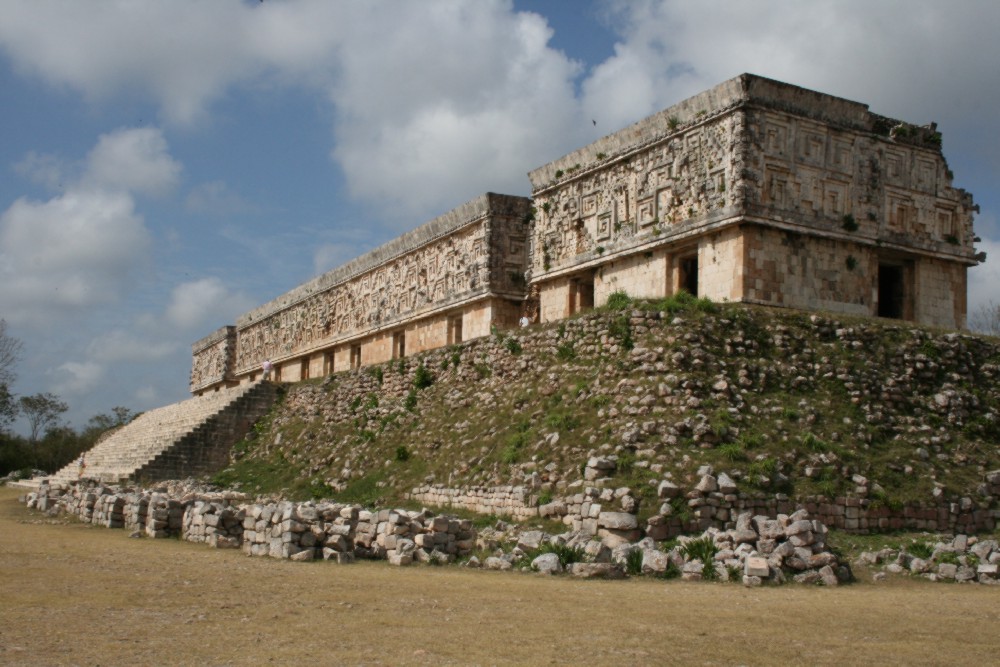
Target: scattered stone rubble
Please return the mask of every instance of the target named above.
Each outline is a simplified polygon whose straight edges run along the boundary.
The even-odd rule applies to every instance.
[[[244,494],[210,491],[195,484],[170,484],[147,490],[103,485],[90,479],[79,483],[42,483],[37,491],[24,497],[28,506],[53,514],[65,512],[86,522],[113,528],[126,528],[135,537],[165,538],[177,536],[184,540],[206,544],[214,548],[241,548],[245,554],[303,561],[319,558],[345,563],[358,557],[387,560],[394,565],[407,565],[415,561],[446,563],[469,554],[475,546],[475,531],[470,521],[435,515],[429,511],[387,510],[370,511],[359,506],[340,503],[279,501],[250,503]]]
[[[920,550],[916,546],[899,549],[884,548],[876,552],[862,552],[855,562],[855,566],[876,569],[872,579],[879,581],[885,579],[887,573],[919,576],[934,581],[973,582],[992,585],[1000,584],[998,573],[1000,569],[1000,546],[997,541],[960,534],[934,542],[942,536],[930,536],[930,542],[920,543]],[[917,556],[916,551],[925,556],[928,549],[932,550],[929,557]]]
[[[539,531],[528,531],[515,536],[508,534],[512,527],[502,524],[479,533],[479,547],[495,553],[483,561],[470,559],[469,565],[500,570],[527,568],[549,574],[566,571],[573,576],[587,578],[595,577],[616,578],[625,576],[630,558],[641,563],[639,570],[642,574],[656,576],[678,576],[686,580],[716,579],[722,581],[737,580],[748,586],[757,586],[767,583],[779,584],[788,581],[833,586],[853,580],[850,567],[840,561],[828,548],[825,541],[827,529],[823,524],[810,518],[807,511],[800,510],[788,515],[780,515],[773,519],[744,513],[737,517],[734,528],[727,530],[710,528],[698,537],[682,536],[666,551],[651,537],[644,537],[632,543],[614,531],[623,529],[607,529],[602,538],[584,531],[573,531],[559,535],[548,535]],[[687,545],[698,540],[706,540],[712,545],[713,559],[708,565],[688,552]],[[556,552],[546,552],[546,546],[575,550],[584,560],[564,566]],[[498,547],[507,540],[517,544],[508,552]],[[641,553],[641,560],[629,554]],[[529,558],[540,550],[545,552]]]
[[[244,494],[214,491],[191,482],[166,484],[151,490],[108,486],[85,479],[79,483],[43,483],[37,491],[22,497],[28,506],[53,515],[65,513],[95,525],[128,530],[135,537],[165,538],[174,537],[218,548],[240,549],[248,555],[303,561],[322,559],[348,564],[358,558],[385,560],[396,566],[417,562],[443,564],[464,560],[466,566],[495,570],[535,571],[548,574],[565,573],[578,578],[620,578],[635,574],[689,580],[741,581],[746,587],[789,582],[833,586],[853,580],[852,567],[839,559],[826,542],[827,527],[804,509],[772,517],[743,512],[725,530],[711,525],[699,535],[679,536],[665,543],[642,531],[631,512],[606,510],[601,501],[629,505],[629,489],[595,490],[546,505],[548,516],[569,517],[570,531],[556,535],[503,522],[477,532],[470,521],[437,515],[427,510],[369,510],[357,505],[330,502],[250,501]],[[908,548],[863,552],[852,565],[876,570],[873,579],[879,582],[889,574],[908,574],[932,580],[1000,584],[1000,543],[960,534]],[[704,563],[689,546],[698,541],[711,544],[710,562]],[[559,552],[574,554],[573,562],[563,563]]]

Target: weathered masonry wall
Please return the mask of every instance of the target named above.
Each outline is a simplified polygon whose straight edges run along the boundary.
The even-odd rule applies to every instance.
[[[690,512],[686,518],[668,514],[655,514],[641,527],[643,535],[662,540],[715,528],[721,530],[731,529],[739,515],[746,512],[771,517],[805,508],[810,515],[826,525],[852,533],[866,534],[901,530],[962,533],[990,532],[995,530],[1000,519],[1000,509],[981,506],[968,497],[961,502],[918,503],[896,508],[881,505],[864,498],[844,497],[812,497],[796,502],[781,494],[745,494],[718,484],[725,476],[706,475],[691,489],[683,490],[671,484],[660,485],[661,499],[668,502],[672,498],[683,497]],[[594,486],[543,505],[538,505],[539,491],[528,486],[476,487],[452,488],[441,485],[428,485],[412,489],[410,499],[443,508],[459,508],[483,514],[491,514],[525,520],[536,516],[560,520],[572,530],[598,536],[603,527],[600,522],[601,512],[620,511],[613,489]],[[1000,471],[993,471],[983,478],[991,493],[1000,493]]]
[[[879,302],[880,266],[903,267],[894,282],[882,276],[882,290],[902,291],[903,311],[889,315],[952,328],[965,326],[965,269],[977,263],[971,217],[976,209],[969,194],[952,186],[952,177],[940,150],[941,136],[934,126],[920,127],[872,114],[865,105],[745,74],[531,172],[537,214],[532,236],[530,282],[539,288],[542,320],[558,319],[574,313],[573,282],[584,283],[598,306],[617,288],[633,295],[662,297],[683,288],[713,298],[886,316]],[[646,262],[649,269],[624,271],[619,267]]]
[[[276,379],[294,381],[411,354],[487,334],[492,326],[511,326],[516,323],[526,291],[525,276],[530,205],[528,199],[488,193],[419,228],[242,316],[235,327],[227,327],[195,344],[191,388],[195,393],[226,384],[251,382],[258,377],[264,358],[274,362]]]
[[[233,372],[235,360],[236,327],[230,325],[223,327],[193,344],[192,349],[193,362],[191,386],[192,390],[210,385],[225,386],[235,383],[235,376]]]
[[[475,546],[476,532],[471,521],[407,510],[368,510],[358,505],[327,502],[302,502],[248,503],[244,495],[231,493],[192,493],[181,489],[139,490],[97,485],[85,480],[68,486],[44,484],[26,499],[29,506],[46,512],[58,507],[85,522],[112,528],[122,528],[153,538],[179,537],[188,541],[202,543],[214,548],[238,548],[248,555],[306,561],[322,558],[342,563],[353,562],[356,557],[387,560],[394,565],[433,561],[444,563],[468,554]]]

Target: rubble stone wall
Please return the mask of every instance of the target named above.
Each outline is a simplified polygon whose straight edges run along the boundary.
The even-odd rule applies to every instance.
[[[111,528],[123,528],[151,538],[175,537],[217,548],[238,548],[252,556],[265,556],[303,561],[321,558],[349,563],[357,557],[387,560],[394,565],[405,565],[417,561],[447,562],[466,555],[476,547],[476,532],[471,522],[424,511],[392,510],[369,510],[357,505],[339,503],[278,501],[267,503],[250,503],[243,494],[228,492],[192,492],[184,488],[132,489],[101,485],[87,479],[78,483],[42,485],[25,499],[29,507],[52,513],[62,510],[84,522]]]
[[[732,529],[738,516],[745,513],[772,517],[805,508],[812,517],[828,526],[849,532],[862,534],[903,530],[962,533],[992,532],[1000,523],[1000,507],[981,506],[968,497],[958,502],[923,503],[892,508],[862,498],[840,497],[835,498],[815,497],[797,503],[782,494],[769,495],[737,493],[734,486],[723,491],[701,491],[698,487],[685,491],[669,484],[661,487],[661,498],[666,502],[644,527],[644,535],[661,540],[714,528],[720,530]],[[604,526],[599,520],[603,512],[621,512],[620,499],[628,494],[600,486],[587,487],[583,492],[560,498],[539,506],[540,489],[527,486],[452,488],[441,485],[427,485],[413,489],[409,497],[418,502],[446,508],[456,507],[482,514],[512,517],[521,520],[537,516],[558,519],[573,530],[596,536]],[[993,471],[984,480],[991,495],[1000,495],[1000,471]],[[669,502],[671,498],[683,498],[687,512],[682,515]],[[710,488],[718,485],[717,479],[712,476],[699,482],[699,487]]]

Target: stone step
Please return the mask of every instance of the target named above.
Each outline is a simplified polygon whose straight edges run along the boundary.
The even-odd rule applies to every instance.
[[[86,454],[85,476],[113,482],[140,477],[148,479],[194,474],[206,473],[213,467],[222,467],[233,444],[246,433],[255,421],[264,415],[277,398],[277,385],[260,382],[255,384],[219,391],[146,412],[128,424],[107,435]],[[75,461],[49,477],[55,481],[70,481],[79,477],[79,468]]]

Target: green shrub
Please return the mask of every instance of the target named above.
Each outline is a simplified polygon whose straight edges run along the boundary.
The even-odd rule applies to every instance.
[[[567,342],[558,346],[556,353],[557,358],[561,361],[569,361],[575,359],[576,353],[572,343]]]
[[[545,418],[545,425],[554,430],[561,432],[571,431],[579,425],[580,421],[578,416],[574,414],[570,414],[559,412],[548,414]]]
[[[633,549],[627,553],[625,565],[626,573],[631,576],[636,576],[642,574],[643,552],[641,549]]]
[[[673,561],[668,561],[667,565],[664,571],[655,575],[658,578],[668,580],[677,578],[681,576],[681,572],[680,570]]]
[[[522,346],[518,340],[512,337],[506,339],[505,344],[504,342],[505,347],[511,354],[516,355],[522,353]]]
[[[578,547],[571,547],[567,545],[559,544],[547,544],[539,550],[538,554],[552,553],[556,554],[562,567],[565,569],[571,564],[583,561],[584,557],[584,552],[582,548]]]
[[[434,381],[434,375],[428,370],[424,364],[420,364],[417,368],[414,375],[413,384],[414,388],[419,389],[424,389],[432,385]]]
[[[411,389],[404,400],[404,407],[408,412],[413,412],[416,407],[417,403],[417,389]]]
[[[734,442],[730,443],[726,443],[719,447],[720,454],[728,460],[732,462],[741,461],[746,459],[746,455],[744,451],[743,446],[740,442]]]
[[[914,557],[926,560],[931,558],[934,550],[933,546],[925,542],[913,542],[913,543],[905,547],[905,551],[910,555]]]
[[[632,306],[632,299],[624,290],[618,290],[609,295],[606,306],[609,310],[624,310]]]
[[[714,557],[719,550],[711,537],[706,536],[704,537],[690,540],[681,547],[681,552],[690,560],[699,560],[703,563],[702,576],[705,579],[713,580],[717,578],[717,574],[714,568]]]
[[[609,326],[609,335],[618,339],[622,348],[626,350],[630,350],[634,348],[634,341],[632,335],[631,327],[628,316],[622,315],[613,320]]]
[[[828,451],[829,447],[826,443],[811,433],[806,433],[801,439],[802,446],[811,451],[821,453]]]
[[[942,552],[937,559],[937,562],[942,563],[957,565],[961,565],[961,561],[957,553],[953,552]]]
[[[411,455],[408,449],[405,446],[401,445],[396,448],[395,453],[395,459],[400,462],[408,461]]]
[[[514,464],[518,461],[520,449],[509,444],[501,453],[501,462],[508,465]]]

